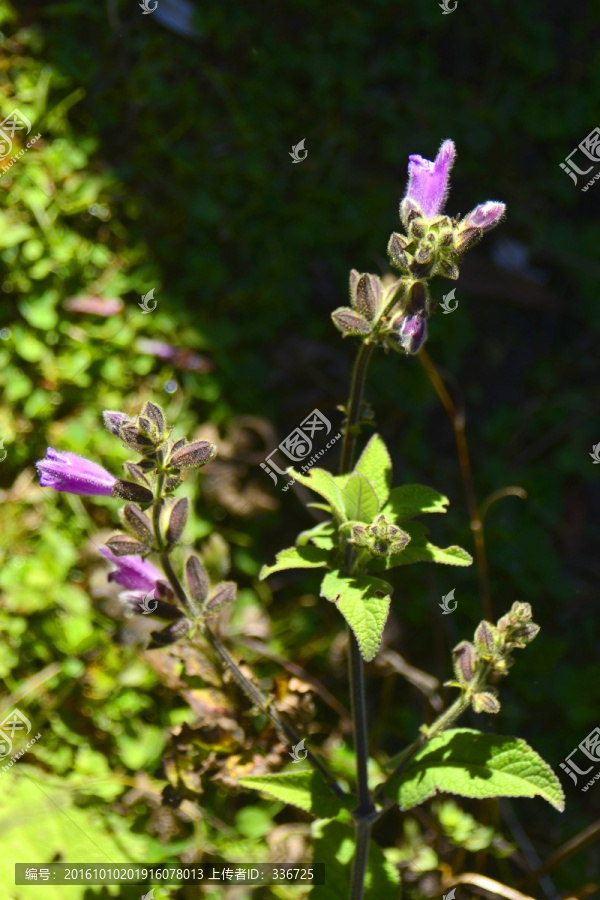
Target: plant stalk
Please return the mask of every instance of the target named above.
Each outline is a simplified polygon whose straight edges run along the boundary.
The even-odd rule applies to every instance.
[[[349,646],[349,675],[356,761],[358,805],[354,812],[356,836],[356,846],[352,866],[350,900],[362,900],[363,896],[372,824],[376,811],[368,786],[368,736],[364,674],[364,664],[357,640],[352,630],[348,626]],[[339,474],[345,474],[352,470],[357,437],[360,431],[361,408],[367,371],[374,348],[373,344],[363,343],[357,355],[353,370],[344,431]],[[352,572],[352,551],[347,547],[347,572]]]

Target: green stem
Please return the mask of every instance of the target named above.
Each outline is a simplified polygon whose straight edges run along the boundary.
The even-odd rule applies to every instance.
[[[368,736],[364,674],[364,664],[357,640],[352,630],[348,627],[349,645],[349,674],[356,760],[358,806],[354,813],[356,825],[356,845],[352,866],[350,900],[362,900],[367,865],[372,822],[376,813],[368,785]],[[363,343],[358,353],[353,370],[345,424],[340,465],[341,475],[351,471],[353,464],[357,437],[360,430],[360,416],[367,371],[375,345]],[[352,547],[347,546],[347,572],[353,571]]]
[[[347,409],[347,418],[345,423],[340,465],[340,474],[344,474],[350,471],[353,464],[356,441],[360,429],[359,425],[364,386],[368,367],[375,345],[363,343],[357,355],[352,375],[349,399]]]

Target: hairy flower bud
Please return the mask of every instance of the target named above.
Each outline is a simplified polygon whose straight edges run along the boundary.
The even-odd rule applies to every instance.
[[[331,315],[333,322],[344,337],[352,335],[365,335],[370,333],[371,327],[368,321],[361,315],[346,307],[342,307],[335,310]]]
[[[458,681],[462,684],[469,684],[475,675],[477,664],[475,650],[472,644],[467,641],[461,641],[453,650],[453,656],[454,670]]]
[[[107,410],[102,413],[105,426],[109,432],[116,436],[119,436],[120,427],[125,424],[131,422],[130,417],[124,413],[116,411]]]
[[[141,505],[149,504],[153,502],[154,497],[151,490],[137,483],[120,480],[117,480],[112,489],[112,496],[121,499],[132,501]]]
[[[491,659],[497,647],[497,629],[493,624],[484,620],[480,623],[475,632],[474,641],[478,656],[485,659]]]
[[[189,591],[193,599],[200,603],[204,603],[209,594],[210,586],[208,577],[203,565],[196,556],[190,556],[186,564],[186,578]]]
[[[169,625],[161,631],[150,632],[154,642],[149,645],[149,649],[170,645],[186,635],[191,627],[191,623],[187,618],[183,617]]]
[[[214,588],[205,604],[204,609],[205,614],[216,614],[236,599],[237,593],[237,585],[233,582],[222,582]]]
[[[140,556],[148,552],[148,544],[145,542],[141,542],[129,535],[116,535],[106,540],[106,545],[115,556]]]
[[[197,441],[192,443],[188,444],[172,453],[169,462],[169,466],[176,468],[182,468],[202,466],[214,459],[217,454],[216,446],[210,442],[206,441]]]
[[[157,435],[161,438],[164,436],[166,428],[166,422],[164,414],[161,408],[156,404],[148,401],[145,405],[142,411],[142,414],[153,422],[156,430]]]
[[[477,693],[472,697],[472,708],[477,713],[484,712],[492,714],[497,714],[500,710],[500,703],[496,695],[488,690],[483,692]]]
[[[134,533],[141,540],[147,544],[152,538],[152,525],[149,518],[137,507],[130,503],[127,503],[120,513],[126,528]]]
[[[390,238],[387,249],[391,264],[396,268],[407,273],[411,257],[406,251],[406,246],[410,243],[410,239],[397,233],[393,233]]]
[[[169,513],[168,523],[166,531],[166,536],[167,544],[169,548],[173,547],[182,536],[187,521],[189,509],[189,500],[186,496],[176,501]]]
[[[150,489],[150,483],[141,466],[130,462],[125,462],[123,466],[126,472],[133,481]]]
[[[376,317],[380,310],[383,291],[381,280],[376,275],[370,274],[362,274],[357,282],[353,306],[367,321],[371,321]]]

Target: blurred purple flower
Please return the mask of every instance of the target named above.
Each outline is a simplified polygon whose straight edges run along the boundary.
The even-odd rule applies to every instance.
[[[100,551],[107,560],[117,568],[109,573],[108,580],[116,582],[130,591],[143,591],[147,593],[157,589],[157,582],[164,579],[162,574],[150,563],[137,556],[115,556],[107,547],[101,547]]]
[[[41,487],[51,487],[58,491],[81,495],[111,495],[113,486],[117,480],[114,476],[101,466],[76,454],[69,452],[59,452],[48,447],[46,457],[36,463]]]
[[[103,298],[96,295],[80,295],[80,296],[68,298],[62,306],[69,311],[90,314],[106,317],[120,313],[124,307],[123,301],[119,298]]]
[[[406,209],[417,208],[429,220],[440,213],[442,209],[447,196],[449,175],[456,154],[454,142],[446,139],[442,144],[434,162],[423,158],[419,155],[410,155],[408,168],[409,178],[407,190],[403,203]]]
[[[137,347],[140,352],[148,354],[171,363],[177,368],[189,371],[194,371],[206,373],[212,371],[213,367],[212,362],[206,358],[195,353],[188,348],[175,347],[165,342],[156,340],[138,340]]]
[[[504,214],[506,209],[506,204],[498,201],[488,201],[474,208],[464,219],[460,224],[464,227],[476,227],[481,229],[485,232],[496,226]]]

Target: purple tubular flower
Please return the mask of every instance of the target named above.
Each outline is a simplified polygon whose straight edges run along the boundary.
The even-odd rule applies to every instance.
[[[143,591],[147,593],[157,589],[157,581],[164,579],[160,572],[150,563],[143,560],[138,556],[124,556],[116,557],[107,547],[101,547],[100,551],[104,557],[117,568],[108,575],[108,580],[116,582],[130,591]]]
[[[36,463],[41,487],[51,487],[58,491],[81,495],[111,495],[113,486],[118,480],[101,466],[71,452],[59,452],[48,447],[46,457]]]
[[[456,154],[454,142],[446,139],[442,144],[434,162],[423,158],[419,155],[410,155],[408,167],[409,179],[406,195],[403,202],[407,208],[419,208],[426,218],[430,219],[439,214],[443,207],[447,196],[449,175]]]
[[[474,227],[482,229],[485,232],[496,226],[500,221],[504,214],[506,209],[506,205],[498,201],[488,201],[474,208],[464,219],[461,224],[464,227]]]

